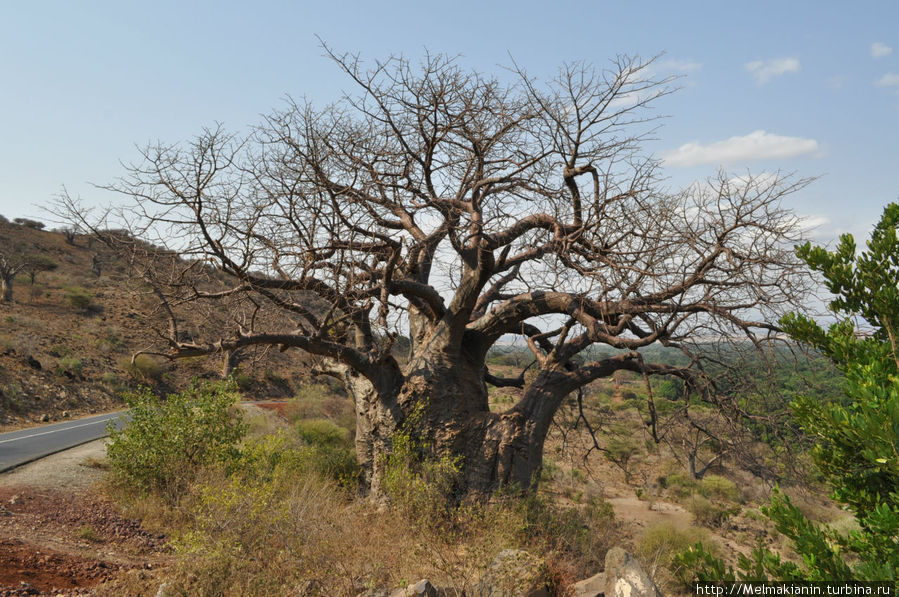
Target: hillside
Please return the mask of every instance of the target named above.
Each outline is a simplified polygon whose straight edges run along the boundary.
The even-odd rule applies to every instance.
[[[121,408],[123,392],[145,384],[165,392],[184,387],[193,379],[221,377],[223,362],[219,355],[175,363],[161,357],[142,355],[132,364],[132,354],[152,348],[154,339],[146,315],[150,304],[145,289],[133,279],[128,264],[91,236],[43,230],[0,220],[0,256],[26,257],[42,265],[32,278],[27,268],[19,272],[13,283],[13,302],[0,303],[0,430],[42,420],[51,420]],[[291,397],[304,374],[303,359],[297,354],[274,353],[246,355],[235,374],[241,386],[257,397]]]

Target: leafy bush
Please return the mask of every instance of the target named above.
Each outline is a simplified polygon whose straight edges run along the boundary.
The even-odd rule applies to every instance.
[[[157,382],[161,380],[163,371],[162,365],[151,356],[144,354],[140,354],[133,358],[126,357],[119,360],[118,364],[119,368],[126,372],[138,381],[149,382]]]
[[[66,375],[66,374],[74,376],[80,375],[83,367],[82,361],[77,358],[69,356],[61,358],[57,361],[56,373],[59,375]]]
[[[669,489],[672,494],[677,498],[681,499],[686,498],[698,491],[699,483],[690,475],[679,472],[674,472],[659,478],[660,485],[664,488]]]
[[[742,500],[742,495],[738,487],[730,480],[720,476],[711,474],[703,477],[699,484],[699,491],[701,495],[708,498],[718,500],[725,500],[733,502],[738,502]]]
[[[698,542],[710,544],[714,554],[720,555],[720,549],[718,545],[710,542],[709,532],[703,528],[691,526],[680,528],[669,522],[653,523],[645,529],[636,540],[635,549],[635,555],[642,562],[653,579],[664,584],[672,583],[690,571],[683,570],[683,565],[676,560],[677,555]]]
[[[407,418],[407,426],[392,436],[392,450],[386,460],[383,476],[384,489],[392,504],[413,518],[426,525],[441,524],[454,505],[454,488],[461,471],[461,457],[452,457],[448,453],[436,458],[428,453],[428,443],[418,439],[413,431],[416,414],[414,413]]]
[[[94,296],[89,291],[82,287],[75,286],[65,287],[65,300],[74,308],[86,312],[90,311],[94,306],[93,302]]]
[[[722,526],[734,515],[739,512],[739,507],[719,502],[714,502],[700,495],[695,495],[687,501],[686,506],[693,516],[696,523],[708,527],[717,528]]]
[[[312,469],[324,476],[336,480],[344,487],[355,487],[359,480],[359,467],[356,461],[354,448],[350,438],[350,432],[326,419],[300,420],[296,425],[297,434],[308,447],[300,453]]]
[[[117,430],[110,424],[107,456],[113,477],[122,485],[139,492],[159,492],[174,501],[181,496],[189,483],[205,466],[234,464],[239,457],[238,445],[246,430],[245,424],[232,410],[232,405],[240,398],[233,383],[222,382],[214,384],[196,384],[185,392],[169,395],[165,400],[144,389],[125,397],[130,408],[128,424],[121,430]]]

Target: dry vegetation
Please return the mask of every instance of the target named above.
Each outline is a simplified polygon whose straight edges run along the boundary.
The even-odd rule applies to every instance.
[[[121,393],[143,384],[166,391],[186,386],[192,378],[215,378],[221,376],[223,355],[181,361],[177,367],[167,360],[147,353],[132,360],[134,353],[148,348],[154,341],[147,335],[153,307],[146,288],[134,283],[129,265],[89,236],[47,231],[0,221],[0,252],[11,246],[18,254],[36,256],[56,264],[55,270],[38,272],[32,281],[26,270],[19,273],[13,286],[13,302],[0,302],[0,429],[13,428],[45,417],[50,420],[122,408]],[[259,397],[290,397],[303,378],[302,360],[297,354],[243,352],[237,361],[236,378],[243,387]]]
[[[659,420],[668,422],[663,441],[655,442],[646,423],[647,390],[640,376],[623,373],[586,387],[581,410],[572,395],[547,440],[539,494],[526,500],[500,495],[488,503],[455,503],[443,494],[454,471],[450,462],[423,468],[400,462],[390,482],[390,507],[359,498],[354,484],[352,448],[355,420],[349,401],[334,381],[310,382],[288,352],[240,368],[234,378],[245,396],[290,395],[291,400],[245,414],[248,431],[236,462],[198,466],[190,482],[175,495],[158,491],[136,493],[133,486],[111,483],[103,490],[118,503],[123,515],[166,537],[175,556],[148,556],[162,567],[137,571],[124,568],[96,589],[101,594],[155,595],[161,583],[190,595],[356,594],[371,589],[396,587],[425,577],[440,585],[472,589],[500,550],[519,546],[545,559],[548,585],[560,595],[570,583],[599,571],[607,548],[618,544],[633,552],[668,593],[683,590],[673,555],[700,539],[729,560],[760,543],[786,549],[759,511],[774,482],[756,477],[739,453],[718,442],[690,442],[689,427],[677,425],[677,402],[656,396]],[[12,234],[58,264],[58,269],[15,280],[15,303],[0,305],[0,425],[20,425],[46,412],[55,417],[120,407],[122,392],[146,382],[166,392],[185,386],[190,379],[219,377],[222,357],[192,359],[175,366],[154,356],[129,357],[145,346],[145,320],[138,314],[142,291],[129,283],[128,267],[84,236],[74,236],[70,245],[62,234],[0,223],[0,234]],[[790,490],[809,516],[846,531],[853,522],[814,491]],[[794,465],[803,463],[772,445],[750,442],[748,447],[787,483]],[[517,401],[515,388],[491,389],[491,410],[501,411]],[[505,361],[530,358],[528,353],[512,353],[491,360],[491,370],[500,375],[514,370]],[[686,455],[691,452],[707,470],[700,480],[689,474]],[[96,530],[83,525],[71,530],[82,543],[91,543]],[[99,276],[90,267],[102,262]],[[585,422],[598,432],[591,436]]]

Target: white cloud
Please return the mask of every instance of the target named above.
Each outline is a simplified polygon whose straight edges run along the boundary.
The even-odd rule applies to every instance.
[[[804,231],[814,231],[830,224],[832,220],[828,217],[823,215],[807,215],[801,217],[799,222],[800,228]]]
[[[662,61],[657,64],[658,69],[663,71],[684,72],[692,72],[700,70],[702,68],[702,64],[696,61],[688,60],[669,59]]]
[[[871,44],[870,49],[871,56],[875,59],[885,57],[891,54],[893,50],[893,48],[881,42],[875,42]]]
[[[899,74],[891,73],[887,73],[875,82],[875,85],[882,87],[899,87]]]
[[[757,174],[735,176],[727,180],[729,184],[738,189],[744,188],[751,183],[757,187],[765,187],[773,185],[777,181],[779,177],[777,174],[763,171]]]
[[[698,142],[688,143],[663,156],[666,164],[673,166],[687,167],[702,164],[740,164],[763,159],[779,159],[790,158],[813,153],[820,149],[817,140],[777,135],[760,129],[743,136],[738,136],[704,145]]]
[[[800,69],[800,63],[798,59],[794,58],[778,58],[765,61],[753,61],[745,64],[745,69],[751,73],[756,79],[757,83],[762,85],[767,83],[773,78],[784,74],[798,72]]]

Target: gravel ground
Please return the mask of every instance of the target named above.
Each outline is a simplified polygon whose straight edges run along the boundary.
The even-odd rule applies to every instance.
[[[65,488],[71,491],[86,490],[103,478],[104,472],[90,463],[102,462],[105,458],[105,439],[100,439],[44,458],[20,467],[0,476],[0,487],[26,486],[46,488]]]
[[[166,539],[161,535],[144,530],[139,522],[128,518],[100,492],[93,489],[105,474],[101,467],[105,457],[105,440],[98,440],[45,458],[0,475],[0,597],[12,597],[22,595],[93,595],[100,586],[113,581],[123,573],[149,574],[164,557]],[[105,590],[104,595],[130,593],[113,591]]]

